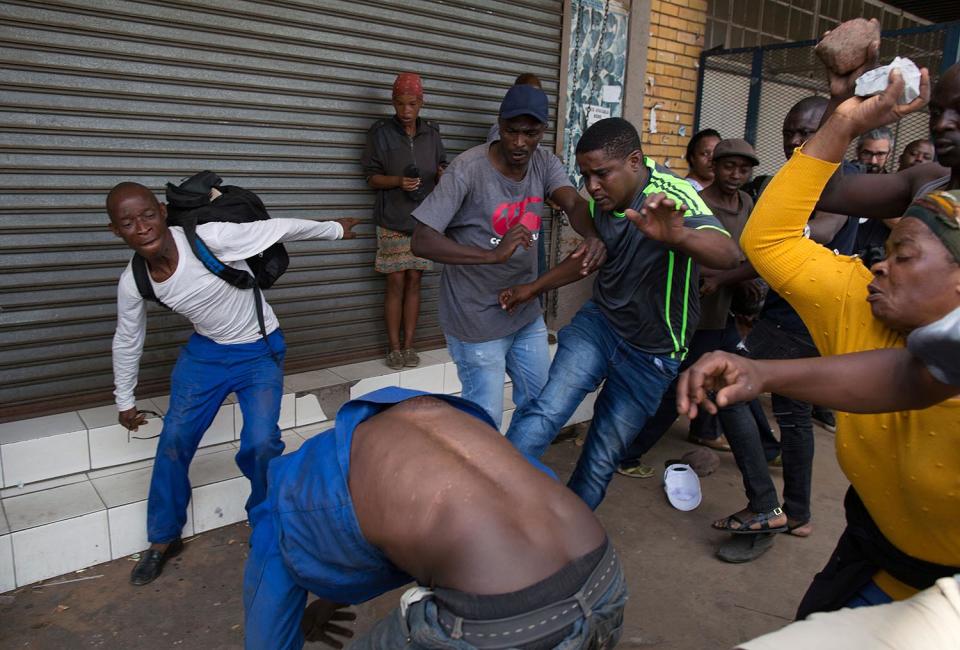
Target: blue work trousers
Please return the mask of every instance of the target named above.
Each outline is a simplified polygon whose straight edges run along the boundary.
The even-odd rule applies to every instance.
[[[617,466],[630,444],[657,408],[665,391],[676,375],[680,361],[670,356],[648,353],[632,345],[615,332],[606,317],[592,301],[588,301],[577,313],[571,323],[559,331],[557,353],[550,368],[548,382],[537,398],[517,407],[506,437],[523,453],[536,458],[540,457],[586,396],[603,384],[594,406],[593,418],[580,459],[567,485],[593,509],[600,504]]]
[[[243,416],[243,424],[236,464],[251,483],[251,494],[246,503],[247,512],[264,500],[266,493],[267,465],[283,451],[278,424],[283,385],[283,362],[285,344],[282,332],[278,328],[267,339],[245,344],[224,345],[195,333],[181,350],[172,374],[170,403],[159,439],[148,498],[147,532],[150,543],[167,543],[180,536],[186,520],[186,509],[192,493],[187,471],[203,435],[210,425],[228,394],[235,393]]]

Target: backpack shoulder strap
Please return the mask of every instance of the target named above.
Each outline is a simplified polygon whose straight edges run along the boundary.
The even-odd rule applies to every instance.
[[[250,273],[225,264],[214,255],[196,232],[196,224],[191,222],[183,225],[183,230],[194,254],[209,271],[231,285],[241,289],[252,289],[256,282],[254,277]]]
[[[135,254],[132,261],[132,270],[135,282],[139,293],[143,299],[149,300],[169,309],[156,295],[149,277],[149,272],[147,268],[145,259],[138,254]]]

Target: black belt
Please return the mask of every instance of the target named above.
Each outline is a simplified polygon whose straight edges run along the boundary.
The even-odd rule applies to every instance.
[[[564,629],[580,619],[589,617],[594,607],[620,573],[619,561],[612,543],[608,547],[597,566],[577,593],[566,599],[517,616],[499,619],[477,620],[464,619],[438,605],[438,621],[452,639],[462,639],[475,647],[489,649],[519,647],[539,640]]]

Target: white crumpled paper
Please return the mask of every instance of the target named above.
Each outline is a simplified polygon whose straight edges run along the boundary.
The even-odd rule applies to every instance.
[[[899,104],[907,104],[919,96],[920,71],[916,65],[908,58],[895,57],[890,64],[868,71],[856,80],[855,94],[862,97],[871,96],[883,92],[888,84],[889,73],[893,69],[899,69],[905,83],[904,91],[898,101]]]

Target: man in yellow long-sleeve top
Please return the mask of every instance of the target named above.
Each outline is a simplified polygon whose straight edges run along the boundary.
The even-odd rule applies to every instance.
[[[888,257],[868,270],[859,259],[836,255],[802,236],[806,220],[849,144],[859,134],[896,120],[926,104],[930,83],[924,70],[920,98],[905,107],[895,104],[904,87],[899,72],[892,73],[888,90],[869,99],[851,98],[839,106],[834,114],[775,177],[760,200],[741,238],[741,247],[760,275],[799,312],[822,355],[904,346],[907,333],[949,314],[960,302],[960,199],[948,193],[931,193],[911,204],[887,242]],[[841,466],[852,485],[845,500],[847,527],[825,569],[816,576],[800,607],[799,618],[813,612],[901,599],[932,585],[937,578],[958,573],[960,565],[960,448],[955,437],[960,421],[960,402],[951,400],[925,410],[873,415],[841,414],[835,445]],[[960,97],[951,97],[951,104],[931,112],[931,128],[943,109],[956,114]]]

